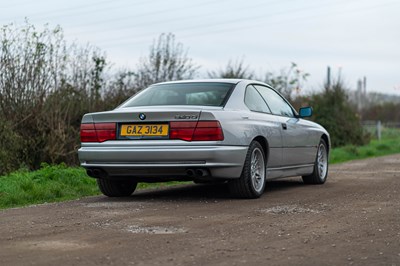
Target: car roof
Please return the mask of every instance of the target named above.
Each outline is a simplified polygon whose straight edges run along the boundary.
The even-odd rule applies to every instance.
[[[212,82],[223,83],[227,83],[236,84],[245,79],[231,79],[225,78],[227,79],[202,79],[184,80],[172,81],[162,82],[154,84],[154,85],[165,84],[186,83],[190,83],[205,82]]]
[[[249,85],[250,84],[257,84],[267,86],[271,88],[272,88],[272,86],[261,81],[245,79],[239,79],[224,78],[220,79],[199,79],[185,80],[171,81],[156,83],[149,86],[168,84],[175,84],[196,83],[228,83],[236,85],[240,83],[245,86]]]

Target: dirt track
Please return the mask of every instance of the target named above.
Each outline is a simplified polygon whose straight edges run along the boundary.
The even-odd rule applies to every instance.
[[[101,196],[57,204],[48,204],[24,208],[0,211],[0,265],[245,265],[400,265],[400,155],[396,155],[331,166],[328,182],[322,186],[304,186],[300,178],[269,182],[267,191],[260,200],[231,200],[225,186],[188,185],[158,190],[137,192],[132,197],[123,199],[111,199]]]

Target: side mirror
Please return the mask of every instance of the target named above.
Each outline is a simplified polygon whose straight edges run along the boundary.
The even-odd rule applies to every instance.
[[[299,116],[300,118],[311,117],[313,113],[313,111],[312,107],[303,107],[299,109]]]

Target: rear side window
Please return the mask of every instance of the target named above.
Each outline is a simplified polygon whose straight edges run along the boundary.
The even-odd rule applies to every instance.
[[[261,96],[259,92],[252,86],[248,86],[246,89],[245,95],[245,99],[244,100],[246,105],[251,111],[267,113],[271,113],[271,112],[263,98]]]
[[[223,106],[228,99],[235,84],[225,83],[197,82],[199,83],[186,83],[166,84],[154,85],[144,90],[127,101],[122,107],[146,106],[167,105],[193,105],[216,106]]]

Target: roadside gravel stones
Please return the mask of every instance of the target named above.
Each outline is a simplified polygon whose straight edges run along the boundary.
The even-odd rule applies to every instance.
[[[296,205],[284,205],[280,206],[275,206],[270,208],[258,210],[262,213],[281,214],[292,214],[307,213],[311,213],[316,214],[322,212],[319,210],[312,209],[308,208],[304,208]]]
[[[138,233],[157,234],[168,234],[183,233],[187,232],[185,230],[181,228],[170,227],[166,227],[152,226],[154,227],[143,226],[131,225],[133,226],[128,226],[126,229],[126,231],[133,233]]]

